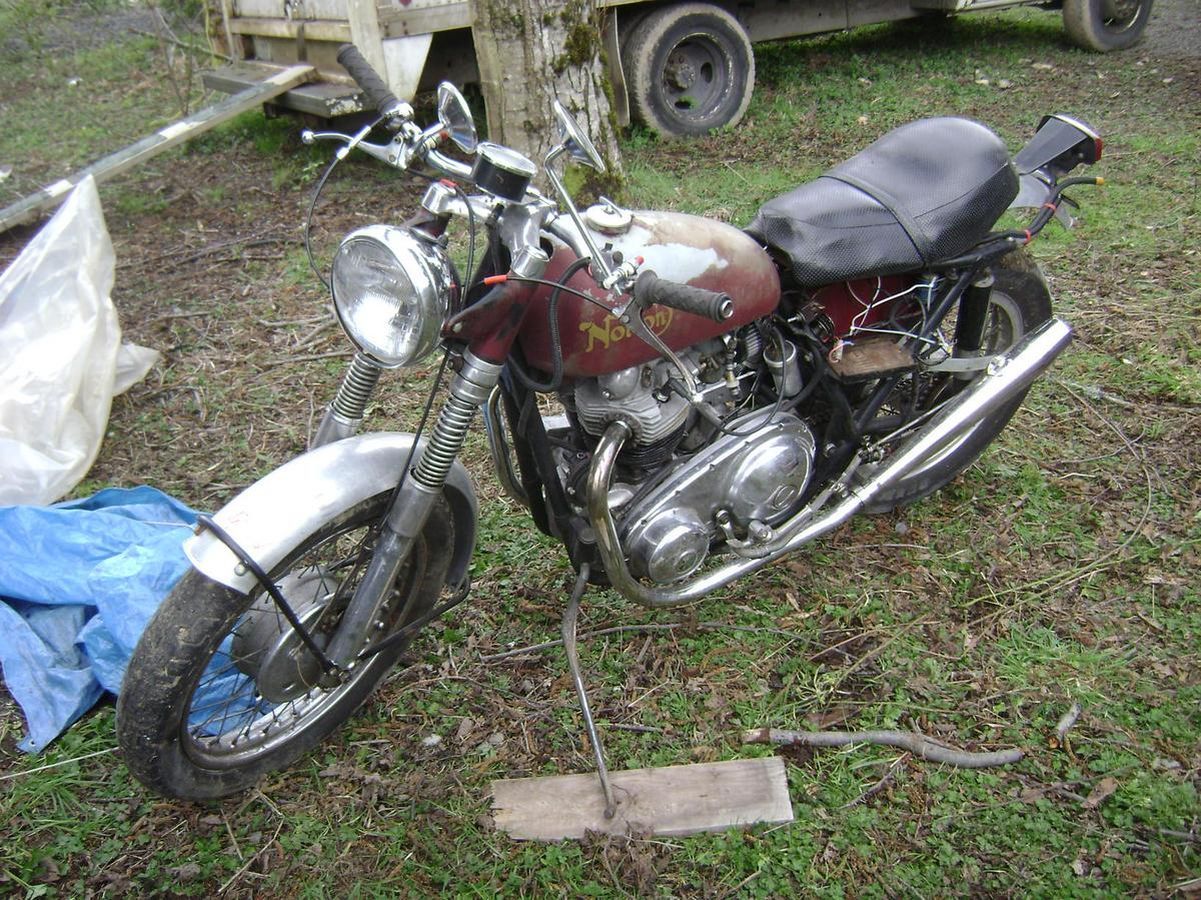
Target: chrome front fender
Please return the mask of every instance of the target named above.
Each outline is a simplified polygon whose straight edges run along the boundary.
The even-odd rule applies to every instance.
[[[371,433],[341,440],[316,448],[286,463],[241,492],[214,516],[215,521],[268,573],[302,540],[326,522],[372,496],[394,487],[413,447],[414,435],[405,433]],[[466,577],[474,547],[479,504],[470,477],[458,460],[452,466],[443,491],[453,516],[455,544],[447,582],[458,586]],[[186,540],[183,551],[197,570],[216,582],[246,594],[256,581],[228,548],[207,529]]]

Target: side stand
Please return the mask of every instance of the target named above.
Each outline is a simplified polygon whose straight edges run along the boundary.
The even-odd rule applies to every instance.
[[[612,790],[605,761],[603,749],[592,716],[580,668],[576,637],[576,627],[581,599],[587,587],[590,571],[589,564],[583,563],[562,619],[562,638],[570,670],[594,756],[598,775],[605,798],[604,818],[612,820],[616,811],[617,803]]]
[[[580,603],[589,580],[589,565],[582,565],[562,619],[562,639],[592,749],[603,795],[597,793],[595,776],[589,773],[496,780],[492,784],[492,811],[497,828],[518,840],[558,841],[567,838],[581,839],[589,833],[627,834],[633,831],[675,836],[740,827],[759,822],[777,824],[793,821],[783,758],[774,757],[618,771],[612,778],[623,793],[620,812],[580,672],[576,631]]]

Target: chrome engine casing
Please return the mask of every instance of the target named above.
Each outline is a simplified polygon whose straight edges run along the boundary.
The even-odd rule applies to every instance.
[[[781,521],[795,508],[811,477],[816,444],[810,428],[794,414],[762,410],[730,420],[725,427],[727,432],[684,462],[635,505],[622,511],[622,539],[633,573],[663,585],[690,576],[706,561],[711,543],[726,534],[718,522],[720,517],[742,533]]]
[[[666,438],[683,427],[688,417],[689,407],[686,400],[673,394],[661,399],[655,393],[667,381],[661,366],[644,365],[632,367],[618,372],[579,382],[574,389],[576,412],[584,429],[594,435],[601,435],[609,423],[617,419],[627,422],[634,431],[636,443],[649,444]]]

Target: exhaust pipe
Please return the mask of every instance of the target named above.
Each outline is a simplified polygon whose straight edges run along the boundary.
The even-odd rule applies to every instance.
[[[919,467],[924,460],[961,437],[979,421],[992,415],[1030,387],[1033,383],[1068,344],[1072,337],[1072,329],[1064,320],[1056,318],[1045,323],[1026,336],[1006,354],[991,363],[984,376],[977,379],[949,402],[928,424],[900,446],[881,466],[868,481],[853,491],[864,505]]]
[[[681,586],[649,587],[630,575],[608,503],[609,485],[618,454],[632,431],[621,421],[610,424],[597,447],[588,476],[588,510],[604,567],[613,587],[629,599],[649,608],[666,608],[693,602],[844,524],[886,490],[920,467],[923,461],[965,435],[971,427],[1000,410],[1027,389],[1070,342],[1073,329],[1064,321],[1055,317],[1028,334],[1006,354],[993,362],[983,375],[951,399],[922,429],[903,442],[891,455],[857,483],[824,491],[815,501],[776,529],[774,537],[760,548],[761,556],[737,559],[716,568]],[[822,512],[826,498],[839,492],[844,497],[838,504]]]

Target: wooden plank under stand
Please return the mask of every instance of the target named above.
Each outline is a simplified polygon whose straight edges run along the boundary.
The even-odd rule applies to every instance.
[[[73,188],[90,175],[100,182],[113,178],[157,154],[196,136],[231,118],[279,95],[315,76],[315,69],[308,65],[295,65],[277,71],[269,77],[198,112],[171,124],[127,147],[35,193],[0,211],[0,232],[35,219],[46,210],[58,205]]]
[[[794,821],[782,757],[770,757],[612,772],[608,773],[619,804],[613,819],[604,819],[604,796],[596,773],[493,781],[493,815],[496,827],[518,840],[556,841],[566,838],[582,838],[586,831],[613,834],[647,833],[662,836],[678,836],[757,824],[782,824]]]

